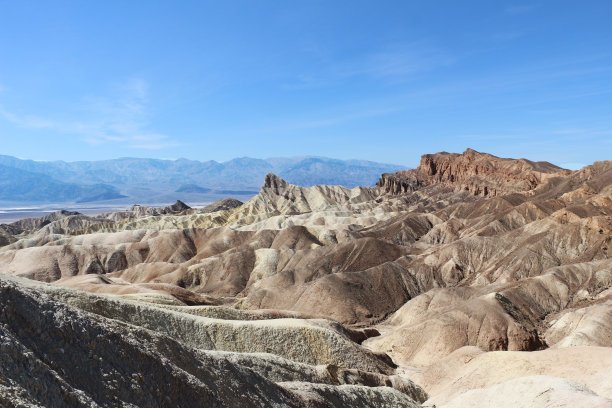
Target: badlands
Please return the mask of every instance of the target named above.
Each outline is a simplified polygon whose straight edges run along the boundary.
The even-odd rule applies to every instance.
[[[500,158],[468,149],[463,154],[440,153],[423,156],[418,169],[382,174],[376,188],[327,186],[299,187],[268,173],[259,194],[245,203],[229,199],[198,210],[179,202],[164,208],[133,207],[126,211],[90,216],[64,211],[0,226],[0,407],[391,407],[612,407],[612,161],[598,162],[577,171],[564,170],[549,163]]]

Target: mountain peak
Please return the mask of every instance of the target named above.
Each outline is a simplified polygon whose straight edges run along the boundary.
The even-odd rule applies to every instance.
[[[265,177],[263,188],[272,188],[277,189],[281,188],[285,188],[290,185],[289,184],[288,182],[276,175],[272,173],[268,173]]]
[[[178,212],[186,210],[192,208],[180,200],[177,200],[173,205],[169,206],[169,209],[173,211],[177,211]]]

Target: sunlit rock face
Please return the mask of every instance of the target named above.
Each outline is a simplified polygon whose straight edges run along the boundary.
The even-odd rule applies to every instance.
[[[51,406],[62,397],[76,406],[148,406],[153,405],[188,406],[190,397],[221,406],[416,406],[473,406],[483,399],[502,407],[512,390],[519,390],[518,407],[576,403],[602,407],[611,402],[612,332],[612,162],[597,162],[578,171],[563,170],[549,163],[499,158],[469,149],[462,154],[442,153],[424,155],[417,169],[382,175],[377,187],[297,186],[268,173],[258,194],[248,201],[224,200],[198,210],[180,202],[161,208],[135,206],[125,211],[89,216],[65,211],[0,227],[1,337],[5,349],[0,376],[0,400]],[[29,381],[22,364],[40,369],[42,382]],[[230,390],[250,384],[240,396]]]
[[[463,190],[482,197],[502,195],[517,192],[523,192],[532,190],[551,177],[568,175],[570,172],[547,162],[534,162],[524,159],[506,159],[468,149],[461,154],[443,152],[423,155],[417,169],[382,174],[377,186],[389,193],[399,194],[417,190],[422,187],[434,184],[446,184],[459,191]]]

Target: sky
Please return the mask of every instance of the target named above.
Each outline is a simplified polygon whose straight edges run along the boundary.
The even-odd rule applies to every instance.
[[[421,155],[440,151],[461,152],[468,147],[500,156],[549,161],[573,169],[596,161],[612,159],[612,1],[335,1],[62,1],[0,0],[0,153],[35,160],[97,160],[121,157],[181,158],[224,161],[245,156],[259,158],[313,155],[347,159],[363,159],[415,167]]]

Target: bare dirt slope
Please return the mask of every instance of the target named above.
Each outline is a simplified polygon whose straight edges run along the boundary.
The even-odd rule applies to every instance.
[[[476,406],[474,401],[499,398],[520,389],[517,405],[568,404],[581,400],[600,406],[611,403],[612,393],[600,380],[611,366],[612,328],[612,162],[597,162],[578,171],[563,170],[549,163],[499,158],[469,149],[462,154],[439,153],[423,157],[417,169],[382,175],[377,187],[348,189],[340,186],[295,187],[273,174],[267,175],[260,193],[244,204],[230,200],[208,209],[195,210],[180,202],[160,209],[135,206],[127,211],[92,217],[65,212],[0,227],[0,272],[54,284],[27,286],[24,280],[4,280],[12,291],[44,294],[65,307],[149,330],[177,341],[180,346],[226,353],[223,358],[233,364],[244,362],[279,390],[279,404],[351,404],[376,406],[421,403],[440,406]],[[593,362],[589,376],[578,376],[580,366],[572,350],[579,350],[583,358]],[[502,360],[507,367],[518,366],[513,375],[495,374]],[[255,359],[238,357],[228,360],[228,352],[241,356],[268,353]],[[479,371],[491,371],[488,383],[478,380]],[[423,386],[429,394],[417,393],[410,379]],[[538,399],[539,391],[552,390],[546,400]],[[60,287],[83,290],[64,295]],[[15,387],[25,393],[28,386]]]

